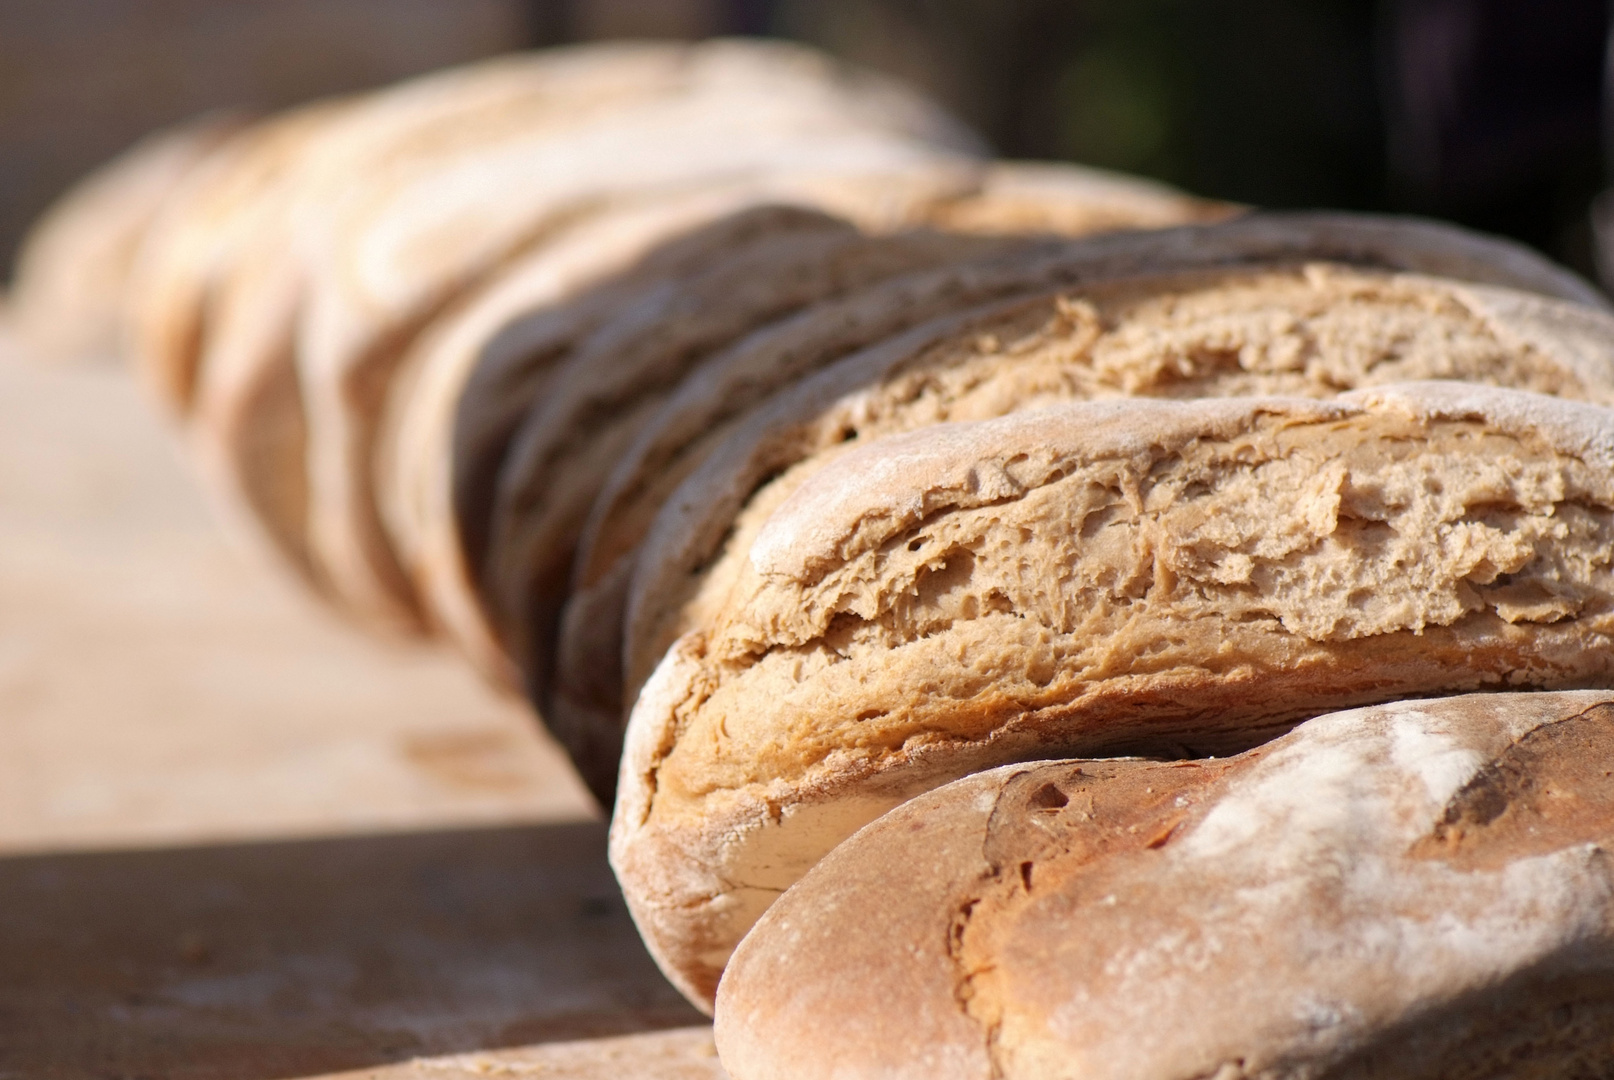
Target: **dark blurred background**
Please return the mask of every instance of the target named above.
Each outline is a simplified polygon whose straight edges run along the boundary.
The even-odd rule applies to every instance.
[[[1591,202],[1605,183],[1604,69],[1610,17],[1608,0],[3,0],[0,4],[0,266],[6,266],[28,221],[68,182],[152,128],[212,107],[280,107],[308,97],[384,83],[410,74],[517,47],[616,37],[694,38],[733,33],[787,36],[908,79],[973,123],[1007,156],[1068,159],[1157,177],[1204,195],[1275,207],[1336,207],[1423,213],[1514,236],[1589,274],[1596,268]]]

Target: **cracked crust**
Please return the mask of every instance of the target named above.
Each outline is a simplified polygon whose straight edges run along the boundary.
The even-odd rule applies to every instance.
[[[522,679],[495,629],[481,594],[496,477],[518,426],[538,404],[573,352],[612,319],[730,259],[769,232],[826,224],[833,213],[874,232],[899,227],[934,201],[952,202],[980,183],[980,168],[960,163],[893,171],[848,173],[804,171],[703,185],[697,191],[619,200],[579,219],[515,261],[433,324],[405,353],[387,387],[375,445],[376,502],[387,537],[431,623],[495,682],[516,689]]]
[[[697,629],[681,637],[662,666],[673,674],[634,708],[612,836],[613,860],[636,918],[681,987],[708,1002],[726,955],[766,903],[857,826],[922,790],[1003,761],[1134,747],[1175,754],[1242,749],[1322,710],[1402,696],[1489,688],[1586,686],[1613,679],[1614,412],[1596,406],[1459,382],[1397,384],[1312,402],[1303,399],[1109,400],[921,429],[846,452],[795,488],[746,537],[744,558]]]
[[[654,291],[694,277],[715,259],[737,258],[748,227],[744,207],[771,204],[815,207],[877,234],[937,220],[959,235],[1033,229],[1079,232],[1223,217],[1230,208],[1185,197],[1166,188],[1075,167],[950,162],[899,171],[824,173],[823,166],[756,178],[742,185],[713,185],[678,199],[663,197],[641,207],[613,207],[522,260],[403,364],[390,396],[382,440],[380,496],[386,525],[430,611],[486,670],[513,672],[476,593],[487,546],[495,468],[502,462],[517,423],[533,409],[570,350],[610,315],[648,305]],[[913,245],[906,258],[919,262],[956,262],[1009,244],[961,236]],[[597,790],[608,791],[613,784],[621,712],[613,707],[602,723],[611,733],[610,763],[591,769]],[[614,670],[619,649],[614,641],[606,649]],[[572,296],[592,276],[599,283]]]
[[[740,485],[695,481],[675,498],[672,493],[744,422],[745,413],[773,391],[875,340],[904,332],[919,323],[1019,292],[1182,265],[1269,260],[1307,253],[1374,264],[1439,270],[1595,302],[1595,291],[1527,252],[1437,225],[1340,215],[1258,216],[1215,228],[1186,228],[1030,248],[1014,257],[955,266],[894,281],[818,307],[754,335],[702,365],[644,425],[596,499],[574,565],[571,597],[561,622],[557,685],[549,711],[577,716],[571,727],[597,733],[612,758],[631,694],[672,637],[651,630],[653,601],[639,599],[630,617],[629,592],[638,571],[643,594],[664,587],[654,579],[701,565],[732,508]],[[991,177],[972,214],[1004,202],[1001,221],[1025,223],[1030,196],[1049,197],[1049,185],[1063,186],[1039,219],[1073,227],[1091,187],[1108,196],[1106,181],[1064,171],[1010,166]],[[1584,332],[1593,343],[1571,343],[1570,319],[1556,335],[1560,354],[1586,353],[1585,366],[1598,370],[1607,351],[1605,326],[1598,322]],[[1226,208],[1160,204],[1156,193],[1140,192],[1105,212],[1216,215]],[[627,641],[628,669],[623,672],[623,622],[631,618],[650,640]],[[676,503],[654,542],[643,543],[656,514],[670,498]],[[1515,319],[1521,327],[1540,317],[1520,310]],[[780,464],[770,459],[757,465],[759,477]],[[643,546],[651,569],[634,567]],[[954,221],[939,209],[935,220]]]
[[[778,214],[773,209],[747,208],[760,199],[755,187],[748,185],[677,199],[655,199],[642,206],[617,205],[584,220],[517,260],[484,288],[434,324],[410,349],[389,387],[377,448],[378,502],[390,540],[436,628],[497,683],[517,688],[521,679],[489,623],[477,586],[486,546],[494,475],[517,425],[569,352],[619,309],[668,279],[698,272]]]
[[[872,237],[833,217],[798,215],[804,218],[794,228],[776,227],[749,244],[735,244],[706,272],[671,281],[620,310],[565,361],[514,435],[499,475],[482,593],[526,676],[528,690],[589,776],[608,785],[619,761],[615,746],[596,761],[586,754],[588,732],[574,730],[548,708],[555,621],[566,593],[575,546],[590,507],[625,446],[678,383],[709,356],[756,327],[829,297],[846,294],[896,275],[1005,246],[1002,242],[923,231]]]
[[[967,384],[982,365],[1002,364],[997,386],[1012,382],[1021,363],[1048,368],[1038,393],[1063,397],[1122,394],[1187,396],[1199,392],[1331,393],[1367,381],[1436,377],[1474,379],[1599,400],[1614,368],[1609,319],[1605,311],[1522,292],[1357,269],[1357,281],[1381,280],[1381,291],[1352,289],[1353,271],[1310,273],[1295,261],[1337,258],[1349,265],[1445,268],[1454,275],[1547,289],[1567,298],[1590,288],[1516,248],[1435,226],[1345,215],[1257,215],[1223,224],[1079,241],[1050,256],[1049,276],[1072,283],[1067,290],[1018,303],[954,311],[803,378],[754,408],[663,502],[640,550],[625,604],[623,698],[628,702],[671,643],[692,621],[686,612],[738,521],[741,511],[772,478],[847,440],[932,422],[950,391],[925,392],[926,370],[952,371],[951,380]],[[1219,277],[1234,284],[1230,298],[1217,295]],[[1448,330],[1464,340],[1450,349],[1440,338]],[[1182,269],[1232,264],[1225,270]],[[1299,275],[1305,288],[1283,284]]]
[[[835,850],[767,913],[736,953],[717,997],[717,1040],[726,1069],[738,1080],[1067,1077],[1168,1080],[1465,1080],[1603,1075],[1614,1040],[1614,877],[1603,849],[1614,840],[1614,695],[1604,691],[1486,695],[1407,702],[1318,717],[1278,740],[1233,758],[1166,762],[1118,759],[1007,766],[961,780],[897,808]]]
[[[870,220],[872,206],[832,206],[866,229],[889,230],[895,210],[909,223],[933,223],[957,235],[911,234],[885,241],[857,240],[816,253],[798,244],[794,257],[768,269],[782,296],[804,296],[816,276],[848,295],[841,299],[810,298],[801,316],[754,332],[723,351],[705,345],[682,383],[631,369],[632,347],[618,346],[610,364],[619,382],[630,385],[635,406],[613,401],[609,411],[631,415],[632,443],[615,455],[611,474],[578,476],[594,506],[574,572],[569,565],[581,510],[547,506],[557,477],[577,470],[547,461],[543,446],[568,439],[576,421],[563,401],[534,410],[506,472],[522,478],[521,487],[504,493],[504,570],[489,575],[491,588],[508,592],[501,607],[509,638],[527,658],[528,678],[552,727],[560,734],[596,794],[607,804],[613,795],[624,713],[620,697],[620,624],[632,554],[659,502],[735,416],[772,389],[831,359],[960,303],[1005,293],[1012,287],[1000,272],[979,272],[982,257],[1033,246],[1008,234],[1056,233],[1069,235],[1224,218],[1233,208],[1188,198],[1167,188],[1075,167],[1007,163],[985,168],[970,189],[917,200],[885,186],[883,219]],[[707,313],[695,312],[699,284],[684,283],[676,300],[686,314],[669,316],[676,325],[744,314],[748,272],[737,252],[730,272],[741,280],[718,289]],[[556,646],[549,643],[569,573],[573,593]],[[581,373],[602,366],[603,359],[578,356],[568,365]],[[903,271],[946,265],[911,282]],[[677,350],[687,332],[659,346]],[[698,432],[697,446],[679,445],[693,431]],[[595,413],[610,395],[593,394]],[[905,285],[882,287],[893,274]],[[566,398],[564,377],[554,395]],[[1023,287],[1028,274],[1010,272]],[[603,482],[607,495],[592,494]]]
[[[546,700],[546,714],[589,738],[590,784],[607,804],[612,796],[626,710],[622,695],[622,630],[627,594],[639,546],[664,500],[736,426],[747,411],[773,391],[849,353],[951,311],[1069,278],[1074,272],[1066,248],[1054,242],[1026,240],[1000,242],[991,258],[960,243],[945,265],[871,284],[761,328],[703,361],[637,427],[637,434],[617,458],[584,523],[571,573],[570,594],[559,624],[553,693]],[[1224,216],[1229,209],[1067,167],[1009,165],[992,168],[977,194],[939,203],[923,216],[947,228],[993,231],[1060,232],[1070,235],[1116,228],[1140,228]]]

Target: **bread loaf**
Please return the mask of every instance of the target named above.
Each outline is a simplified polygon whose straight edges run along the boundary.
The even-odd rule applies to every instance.
[[[1595,400],[1600,391],[1567,388],[1608,386],[1611,355],[1606,303],[1551,303],[1532,293],[1463,287],[1460,280],[1507,284],[1579,301],[1587,287],[1516,248],[1437,226],[1414,227],[1346,215],[1255,215],[1218,225],[1118,235],[1080,243],[1003,276],[1026,282],[1113,282],[1100,291],[1057,291],[994,307],[954,304],[950,312],[789,386],[755,408],[667,499],[642,545],[627,604],[624,689],[628,702],[690,617],[685,608],[701,588],[721,590],[724,571],[711,570],[739,512],[767,478],[782,475],[821,448],[833,453],[848,440],[955,417],[948,387],[927,388],[928,372],[949,369],[964,387],[992,368],[999,402],[972,390],[978,417],[1018,407],[1008,386],[1028,363],[1049,370],[1036,392],[1062,397],[1290,392],[1326,394],[1371,381],[1433,377],[1495,381]],[[1442,282],[1306,273],[1307,261],[1437,272]],[[1204,270],[1197,286],[1177,274],[1222,264],[1225,271]],[[730,562],[744,545],[728,543]],[[1545,361],[1533,375],[1519,367]],[[1276,268],[1263,284],[1261,266]]]
[[[723,536],[745,485],[791,464],[789,456],[750,459],[738,477],[722,471],[736,459],[727,452],[675,497],[670,494],[743,424],[752,432],[774,430],[777,412],[748,413],[768,395],[857,350],[931,319],[972,309],[983,302],[1047,287],[1185,266],[1250,262],[1308,255],[1355,260],[1370,265],[1416,267],[1588,300],[1591,290],[1520,249],[1442,227],[1340,215],[1260,215],[1228,225],[1123,235],[1065,245],[1029,245],[1014,257],[956,262],[930,273],[901,277],[807,309],[799,316],[758,332],[700,364],[656,411],[642,421],[633,445],[621,454],[582,534],[559,639],[555,690],[543,703],[547,714],[574,730],[592,732],[602,746],[615,747],[624,707],[674,635],[655,632],[656,595],[674,594],[667,607],[676,607],[697,571],[716,557],[712,545]],[[989,181],[970,213],[981,222],[1003,190],[1014,191],[1016,168]],[[631,578],[638,572],[640,597],[628,618],[640,635],[627,642],[629,672],[621,670],[621,631]],[[1597,353],[1601,322],[1588,327],[1592,343],[1569,344],[1571,313],[1553,335],[1561,350]],[[879,374],[855,369],[835,384],[848,391]],[[471,539],[481,534],[476,514],[461,517],[461,533]],[[648,543],[653,520],[670,498],[672,503]],[[1004,220],[1015,219],[1016,198],[1005,198]],[[904,343],[893,342],[884,356],[900,358]],[[1068,178],[1072,193],[1083,189],[1080,173]],[[801,403],[800,390],[778,396]],[[1515,312],[1521,328],[1535,317]],[[482,490],[468,481],[462,492]]]
[[[1025,1078],[1351,1078],[1392,1080],[1603,1075],[1614,1058],[1614,881],[1605,849],[1614,839],[1614,695],[1602,692],[1475,695],[1381,706],[1314,718],[1283,738],[1235,757],[1176,761],[1082,760],[1008,766],[960,780],[895,809],[834,851],[771,909],[737,951],[717,995],[717,1043],[734,1080]]]
[[[612,834],[612,860],[648,944],[687,993],[709,1002],[728,952],[775,896],[854,829],[919,792],[985,767],[1027,758],[1134,751],[1196,757],[1254,746],[1305,716],[1352,704],[1465,689],[1600,686],[1612,679],[1610,539],[1614,539],[1614,413],[1602,407],[1451,381],[1353,391],[1334,399],[1107,400],[1020,413],[994,421],[933,425],[843,454],[804,481],[752,530],[722,596],[672,648],[639,698],[630,722]]]
[[[871,283],[809,306],[798,315],[761,328],[704,359],[636,422],[632,442],[619,451],[581,533],[569,583],[571,594],[555,631],[553,691],[542,698],[545,713],[556,723],[585,734],[599,748],[588,753],[602,768],[584,770],[597,794],[608,803],[614,786],[621,722],[624,717],[621,626],[638,548],[662,503],[749,410],[770,393],[849,353],[951,310],[1078,276],[1082,250],[1029,239],[992,250],[955,244],[942,266]],[[1199,203],[1075,168],[1010,165],[990,169],[979,192],[923,209],[924,220],[1007,235],[1020,227],[1072,233],[1122,226],[1133,228],[1225,216],[1231,208]],[[551,663],[546,651],[529,663]],[[513,461],[508,469],[520,477],[522,466]]]
[[[147,137],[72,187],[30,230],[18,254],[8,307],[11,325],[31,355],[58,360],[119,358],[126,345],[123,308],[147,234],[188,178],[245,120],[235,115],[211,115]]]
[[[126,314],[138,363],[174,410],[205,473],[315,589],[372,628],[446,635],[497,683],[525,688],[603,803],[615,798],[610,857],[652,953],[689,998],[707,1008],[735,945],[793,882],[801,903],[767,918],[724,990],[727,1051],[739,1075],[1007,1075],[1428,1076],[1512,1059],[1573,1071],[1607,1035],[1602,865],[1590,852],[1608,821],[1595,781],[1613,701],[1561,693],[1614,680],[1614,316],[1600,293],[1521,248],[1427,223],[1331,214],[1250,214],[1078,167],[986,162],[972,136],[921,99],[783,44],[593,46],[478,64],[253,125],[193,154],[164,199],[125,199],[106,235],[128,271]],[[899,835],[917,823],[933,841],[907,898],[846,939],[866,974],[835,1012],[832,914],[900,861]],[[1371,949],[1414,922],[1488,931],[1534,904],[1540,925],[1462,953],[1437,933],[1410,946],[1411,977],[1382,979]],[[1293,833],[1195,863],[1197,839],[1282,814]],[[1251,887],[1290,881],[1306,917],[1267,942],[1248,929],[1273,917]],[[1205,1007],[1158,1040],[1138,1036],[1147,1016],[1190,1012],[1214,984],[1233,987],[1250,1005]],[[1112,932],[1086,932],[1098,874],[1133,891]],[[1159,948],[1208,928],[1247,945],[1178,961]],[[1292,726],[1331,709],[1479,689],[1495,697],[1373,709]],[[1320,858],[1362,873],[1348,905],[1308,876]],[[1305,946],[1319,940],[1347,958],[1305,982]],[[925,796],[973,772],[1075,754],[1085,760],[995,773]],[[913,798],[935,821],[901,809],[814,870],[836,844]],[[1316,805],[1274,796],[1268,773],[1319,792]],[[809,1015],[849,1034],[822,1042]],[[1138,752],[1181,761],[1090,760]]]
[[[236,263],[266,239],[284,239],[284,212],[305,162],[337,119],[353,106],[350,99],[316,102],[246,126],[216,148],[180,183],[144,236],[119,309],[128,328],[126,346],[132,364],[153,394],[179,417],[189,414],[209,337],[226,317],[219,310],[219,295]]]
[[[827,223],[810,230],[774,228],[749,246],[737,246],[705,274],[681,280],[625,309],[567,359],[515,434],[499,475],[483,594],[504,625],[503,637],[520,661],[535,700],[545,703],[552,672],[553,628],[569,585],[576,540],[596,494],[629,441],[682,378],[710,355],[757,327],[819,301],[852,292],[886,278],[1006,245],[925,230],[875,238],[844,225]],[[594,773],[613,777],[618,747],[612,745]]]

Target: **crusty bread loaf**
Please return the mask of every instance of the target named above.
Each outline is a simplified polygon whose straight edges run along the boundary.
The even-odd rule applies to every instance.
[[[1597,692],[1486,695],[1406,702],[1315,718],[1281,739],[1233,758],[1183,761],[1085,760],[1009,766],[964,779],[899,807],[834,851],[772,908],[738,950],[718,993],[716,1034],[724,1065],[735,1080],[1220,1078],[1392,1080],[1604,1076],[1614,1058],[1614,879],[1605,849],[1614,839],[1614,693]]]
[[[1594,291],[1524,250],[1442,226],[1344,215],[1259,215],[1230,225],[1115,236],[1063,246],[1027,246],[1023,253],[995,260],[960,263],[865,289],[754,335],[701,365],[643,425],[596,499],[579,545],[570,597],[560,630],[555,693],[546,702],[548,711],[613,746],[628,702],[673,635],[654,633],[655,603],[641,598],[632,616],[641,636],[628,642],[629,671],[623,676],[621,628],[641,543],[669,495],[745,420],[753,431],[767,430],[773,419],[750,419],[746,412],[769,394],[844,355],[934,318],[969,310],[988,300],[1051,286],[1204,264],[1256,262],[1309,256],[1428,271],[1540,290],[1550,295],[1593,301]],[[673,592],[710,558],[749,482],[790,464],[789,457],[756,459],[736,482],[696,482],[679,495],[639,571],[643,595]],[[972,223],[1005,225],[1024,221],[1030,212],[1023,177],[1035,179],[1029,190],[1051,197],[1045,214],[1072,228],[1089,187],[1109,188],[1080,173],[1003,167],[991,173],[980,195],[929,211],[934,220],[954,222],[965,204]],[[1158,193],[1120,190],[1126,200],[1097,211],[1113,222],[1120,214],[1214,215],[1218,208],[1159,203]],[[845,390],[871,374],[866,369],[837,384]],[[1555,336],[1571,349],[1569,319]],[[1067,209],[1047,191],[1059,182]],[[1607,332],[1595,323],[1591,336]]]
[[[853,351],[949,311],[1078,276],[1081,259],[1066,248],[1029,239],[1040,232],[1074,236],[1109,229],[1134,229],[1226,217],[1233,208],[1187,199],[1168,190],[1071,166],[1015,164],[992,166],[976,191],[926,207],[914,216],[948,229],[1027,237],[1026,241],[983,251],[957,244],[940,266],[853,288],[846,296],[823,299],[792,318],[759,329],[702,361],[667,392],[667,400],[635,417],[632,441],[619,450],[582,530],[557,639],[543,706],[547,718],[589,740],[586,758],[600,767],[582,766],[595,792],[608,804],[613,794],[625,710],[622,693],[622,620],[638,547],[663,501],[750,408],[773,391]]]
[[[746,186],[602,214],[590,229],[604,233],[608,251],[624,241],[673,236],[673,223],[695,224],[721,207],[770,202],[816,206],[875,234],[938,222],[951,233],[1007,236],[1021,230],[1072,234],[1107,229],[1143,227],[1228,216],[1232,207],[1193,199],[1159,186],[1070,166],[996,165],[982,168],[951,163],[880,172],[824,173],[822,165],[758,177]],[[534,284],[526,290],[493,285],[494,306],[478,302],[464,321],[478,322],[478,333],[500,347],[476,360],[474,377],[437,375],[439,385],[461,385],[453,456],[455,519],[431,548],[441,554],[424,563],[426,575],[447,568],[439,582],[446,610],[456,613],[454,636],[470,644],[474,656],[497,651],[486,645],[496,638],[480,617],[481,603],[467,603],[487,557],[494,467],[502,462],[517,419],[527,412],[528,431],[559,428],[547,405],[535,404],[537,373],[551,370],[565,351],[541,333],[523,351],[510,345],[527,337],[516,325],[558,326],[576,321],[575,308],[610,312],[626,326],[643,325],[645,304],[707,305],[706,322],[722,316],[737,327],[774,310],[743,316],[732,297],[716,293],[704,299],[694,292],[692,268],[673,273],[676,252],[693,247],[738,267],[743,254],[706,241],[743,221],[683,237],[648,255],[646,265],[579,298],[567,298],[560,312],[544,310],[558,303],[553,277],[533,275],[532,269],[546,260],[550,243],[514,275]],[[859,291],[902,266],[967,261],[1015,244],[934,237],[883,244],[857,241],[865,253],[863,269],[868,281],[844,281],[835,288]],[[614,619],[599,622],[608,635],[573,671],[617,668]],[[847,278],[847,267],[812,267],[813,252],[797,251],[795,271],[782,264],[774,273],[781,280],[793,275]],[[614,749],[621,712],[614,704],[596,724],[597,709],[573,726],[586,731],[602,725]],[[416,416],[415,434],[444,430],[442,405]],[[549,481],[542,469],[524,469],[525,459],[507,468],[529,486],[544,489]],[[653,278],[668,296],[658,301],[625,285]],[[471,366],[442,352],[431,362],[445,373]],[[595,769],[596,790],[610,791],[615,763]],[[697,355],[688,341],[679,347],[702,368],[714,344],[703,345]],[[574,370],[602,365],[605,358],[586,355],[567,361]],[[524,635],[530,619],[506,619],[506,634]],[[767,372],[752,364],[755,375],[776,380],[790,377],[782,366]],[[558,714],[568,710],[568,697],[546,701],[546,713]],[[808,296],[784,280],[780,298]],[[549,560],[563,566],[570,546],[567,541]],[[428,495],[420,505],[442,505],[448,498]],[[441,446],[443,437],[429,435],[420,445]],[[648,385],[640,399],[662,392],[660,385]],[[621,367],[614,358],[602,371],[608,373]],[[505,328],[490,313],[508,320],[520,319]],[[458,331],[455,339],[466,343],[472,336]],[[416,467],[417,476],[442,473]],[[517,521],[518,532],[537,532]],[[526,606],[518,594],[513,609]],[[483,667],[508,666],[497,660]]]
[[[674,646],[640,696],[630,721],[612,837],[612,859],[641,930],[673,978],[695,998],[709,1001],[728,952],[770,901],[836,843],[889,807],[948,780],[1009,760],[1140,748],[1182,756],[1243,749],[1325,709],[1412,695],[1491,688],[1599,686],[1613,678],[1614,410],[1529,393],[1453,382],[1423,382],[1352,392],[1338,398],[1118,399],[1024,412],[993,421],[935,425],[849,451],[799,484],[750,535],[724,594]]]
[[[1475,379],[1600,401],[1614,368],[1607,304],[1556,303],[1511,288],[1543,290],[1547,296],[1578,299],[1590,289],[1519,248],[1445,227],[1330,215],[1257,215],[1214,226],[1125,234],[1079,242],[1051,257],[1054,266],[1021,268],[1027,280],[1126,281],[1052,293],[1021,304],[960,308],[792,384],[752,411],[665,500],[641,548],[625,608],[624,699],[629,701],[672,642],[688,626],[700,590],[721,592],[727,571],[711,569],[740,512],[767,479],[785,474],[819,450],[833,453],[850,439],[902,430],[939,419],[991,415],[1019,407],[1012,384],[1026,365],[1044,368],[1034,393],[1059,397],[1257,393],[1327,394],[1369,381],[1438,377]],[[1298,264],[1312,260],[1431,271],[1449,279],[1512,283],[1509,292],[1442,282],[1303,272]],[[927,384],[941,370],[974,399],[961,414],[949,400],[959,389]],[[1195,284],[1176,270],[1227,265],[1227,291],[1210,271]],[[743,557],[743,543],[728,543],[728,563]],[[973,386],[982,370],[996,391]],[[1264,279],[1260,267],[1284,267]]]
[[[304,162],[333,123],[353,106],[349,100],[321,101],[248,125],[223,143],[180,184],[144,237],[120,304],[128,329],[128,349],[135,369],[155,396],[180,417],[189,414],[208,340],[224,316],[218,311],[218,293],[238,259],[249,256],[261,238],[285,235],[282,216]]]
[[[209,115],[187,124],[153,134],[86,177],[57,200],[28,233],[19,252],[8,306],[11,325],[30,356],[60,360],[119,358],[125,349],[124,302],[143,242],[173,196],[245,120],[235,115]]]

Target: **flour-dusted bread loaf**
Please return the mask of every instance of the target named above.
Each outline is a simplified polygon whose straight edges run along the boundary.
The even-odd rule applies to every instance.
[[[1009,766],[963,779],[893,810],[830,854],[769,911],[737,951],[717,995],[717,1038],[724,1065],[735,1080],[942,1080],[1080,1077],[1084,1080],[1303,1080],[1454,1080],[1483,1077],[1602,1077],[1614,1062],[1614,727],[1614,693],[1596,692],[1481,695],[1406,702],[1317,717],[1279,740],[1233,758],[1174,761],[1080,760]]]
[[[1432,224],[1330,214],[1256,215],[1219,225],[1117,235],[1076,243],[1026,274],[1026,283],[1063,279],[1070,287],[996,305],[955,305],[947,313],[789,385],[752,410],[720,444],[710,448],[657,513],[634,566],[625,615],[624,700],[629,701],[674,639],[698,618],[702,592],[721,595],[731,567],[744,557],[742,508],[752,523],[812,466],[813,455],[840,453],[850,442],[942,420],[978,418],[1061,398],[1125,395],[1180,396],[1268,393],[1329,394],[1366,383],[1436,377],[1499,383],[1589,400],[1605,400],[1614,370],[1614,339],[1606,305],[1584,283],[1517,247]],[[1386,268],[1438,273],[1442,280],[1386,273]],[[701,402],[686,398],[679,406],[699,418]],[[1463,281],[1507,284],[1508,290],[1466,285]]]
[[[777,894],[856,828],[917,793],[985,767],[1030,758],[1135,750],[1191,756],[1246,748],[1319,711],[1411,695],[1486,689],[1595,686],[1614,680],[1614,409],[1458,382],[1422,382],[1355,391],[1335,398],[1124,399],[1050,407],[989,421],[935,425],[849,451],[798,486],[756,529],[723,598],[672,648],[640,696],[629,725],[612,837],[612,860],[650,949],[695,1001],[709,1001],[728,952]]]
[[[124,315],[126,295],[142,244],[172,197],[244,121],[238,116],[213,115],[149,136],[84,179],[57,200],[28,233],[17,256],[16,271],[8,307],[13,329],[32,356],[59,360],[121,357],[127,343]]]

